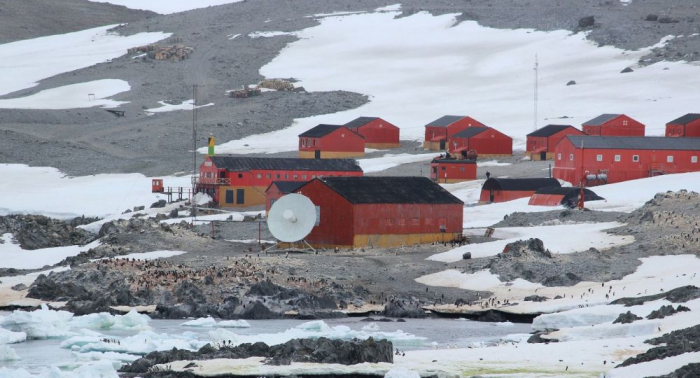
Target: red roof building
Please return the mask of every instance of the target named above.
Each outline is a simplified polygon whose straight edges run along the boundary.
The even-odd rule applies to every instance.
[[[268,212],[274,203],[283,196],[287,194],[293,193],[295,190],[304,185],[308,181],[273,181],[268,187],[265,191],[266,203],[266,212]]]
[[[665,174],[700,171],[700,165],[697,160],[700,155],[700,138],[633,137],[610,137],[568,136],[556,146],[555,165],[552,176],[578,185],[583,178],[585,186],[619,182]]]
[[[462,233],[463,215],[463,202],[435,183],[424,177],[333,177],[331,178],[316,178],[295,191],[310,198],[317,210],[317,223],[305,240],[315,247],[330,248],[336,247],[355,248],[368,246],[381,247],[392,247],[404,245],[412,245],[455,240]]]
[[[535,131],[527,135],[526,149],[526,153],[530,156],[531,160],[554,160],[555,146],[567,135],[585,135],[583,132],[569,125],[552,125],[550,124]]]
[[[485,181],[481,191],[479,202],[486,203],[492,203],[505,202],[521,198],[531,197],[537,190],[546,187],[560,187],[561,185],[558,180],[551,178],[490,178]]]
[[[666,137],[700,137],[700,114],[689,113],[666,124]]]
[[[430,179],[438,183],[451,183],[467,181],[476,179],[477,171],[477,165],[475,160],[457,159],[446,159],[436,158],[431,161],[430,166]]]
[[[645,125],[623,114],[603,114],[582,124],[582,130],[586,135],[597,136],[645,136]]]
[[[365,138],[358,134],[343,126],[321,124],[299,135],[299,157],[320,159],[335,158],[360,157],[364,156],[365,142]]]
[[[531,197],[528,204],[534,206],[564,206],[568,208],[576,208],[579,203],[581,191],[581,187],[543,187],[545,188],[538,189]],[[585,188],[583,189],[584,199],[584,203],[599,200],[605,200],[589,189]]]
[[[360,117],[343,125],[352,131],[361,135],[365,138],[365,147],[376,149],[387,149],[400,147],[400,129],[396,126],[378,117]]]
[[[513,142],[512,138],[490,127],[482,126],[473,126],[457,133],[448,138],[448,151],[455,156],[464,152],[465,157],[468,151],[473,150],[481,157],[512,156],[512,146]]]
[[[447,147],[447,140],[453,135],[470,127],[477,126],[485,127],[485,125],[478,121],[468,116],[454,116],[448,115],[431,122],[425,126],[425,138],[423,148],[434,151],[444,151]]]
[[[273,181],[300,181],[305,182],[317,177],[338,176],[362,176],[363,172],[355,160],[349,159],[308,159],[286,158],[262,158],[223,156],[208,156],[200,167],[200,172],[197,184],[197,191],[209,194],[220,207],[248,207],[266,204],[265,191]]]

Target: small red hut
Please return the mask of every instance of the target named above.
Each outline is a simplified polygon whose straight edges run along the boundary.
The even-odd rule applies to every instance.
[[[365,138],[358,134],[343,126],[321,124],[299,135],[299,158],[314,158],[318,159],[335,158],[360,157],[364,156],[365,142]]]
[[[482,187],[480,198],[479,202],[504,202],[532,196],[538,189],[546,187],[560,187],[561,185],[558,180],[551,178],[488,178]]]
[[[434,158],[430,164],[430,177],[434,182],[441,183],[451,183],[467,181],[476,179],[477,171],[477,165],[475,160],[439,158]]]
[[[583,132],[570,125],[556,125],[550,124],[535,131],[527,135],[526,151],[532,160],[550,160],[554,159],[555,149],[556,145],[567,135],[585,135]]]
[[[485,127],[485,125],[478,121],[468,116],[459,116],[447,115],[429,123],[425,127],[425,138],[423,148],[434,151],[444,151],[447,147],[447,140],[453,135],[470,127],[477,126]]]
[[[512,138],[490,127],[480,126],[473,126],[457,133],[448,138],[448,151],[452,154],[457,156],[463,152],[467,152],[473,150],[481,157],[512,156]]]
[[[381,118],[375,117],[360,117],[343,125],[352,131],[361,135],[365,138],[365,148],[388,149],[400,147],[400,129],[394,125]]]
[[[645,136],[645,125],[624,114],[603,114],[582,124],[582,129],[583,133],[593,136]]]

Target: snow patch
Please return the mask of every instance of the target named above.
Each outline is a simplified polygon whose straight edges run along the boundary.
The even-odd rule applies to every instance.
[[[75,256],[92,248],[98,247],[101,243],[98,239],[84,246],[77,245],[30,250],[23,249],[14,239],[12,234],[7,233],[0,236],[0,241],[5,241],[0,244],[0,268],[31,269],[41,268],[47,265],[54,265],[69,257]]]
[[[0,109],[65,109],[86,108],[98,106],[103,107],[117,107],[127,102],[105,99],[120,93],[125,92],[131,89],[130,85],[125,80],[111,79],[104,79],[84,83],[74,84],[49,89],[41,91],[35,94],[24,97],[0,100]]]
[[[155,108],[145,109],[144,112],[149,113],[159,113],[175,111],[186,110],[191,110],[194,108],[198,109],[204,107],[213,106],[215,103],[211,103],[198,106],[193,106],[195,100],[191,99],[178,104],[169,104],[164,101],[159,101],[160,107]]]
[[[195,1],[189,0],[108,0],[88,0],[92,2],[109,3],[124,6],[128,8],[151,11],[162,14],[169,14],[183,12],[191,10],[239,2],[240,0],[199,0]]]
[[[387,154],[381,157],[375,158],[360,159],[356,160],[366,175],[368,173],[382,171],[404,164],[423,162],[428,163],[437,155],[436,153],[416,154]]]

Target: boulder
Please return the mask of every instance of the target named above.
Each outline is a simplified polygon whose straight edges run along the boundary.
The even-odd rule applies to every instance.
[[[655,14],[650,14],[645,17],[645,21],[654,21],[654,22],[658,20],[659,18],[659,16]]]
[[[619,73],[629,73],[634,72],[632,68],[628,67],[624,69]]]
[[[462,255],[462,259],[471,259],[472,257],[471,252],[466,252]]]
[[[593,16],[585,16],[587,17],[580,18],[578,21],[578,27],[581,28],[587,28],[592,27],[595,23],[595,17]]]
[[[576,81],[572,80],[568,81],[570,82],[567,82],[566,86],[576,85],[577,84]]]
[[[163,199],[161,199],[151,204],[150,208],[163,208],[167,205],[167,201]]]
[[[543,302],[549,300],[549,298],[544,296],[532,295],[528,296],[527,296],[522,300],[526,301],[539,302]]]
[[[656,310],[653,311],[645,318],[650,319],[662,319],[666,317],[678,313],[676,312],[681,312],[690,311],[690,309],[684,306],[678,305],[675,310],[672,305],[665,305]]]
[[[426,314],[419,302],[410,300],[393,299],[385,305],[385,308],[382,314],[387,317],[400,318],[422,318],[426,317]]]
[[[658,22],[664,24],[675,23],[679,23],[679,20],[666,16],[661,16],[663,17],[658,17]]]
[[[613,324],[628,324],[633,322],[637,320],[641,320],[642,318],[628,311],[628,312],[620,314],[617,319],[613,321]]]

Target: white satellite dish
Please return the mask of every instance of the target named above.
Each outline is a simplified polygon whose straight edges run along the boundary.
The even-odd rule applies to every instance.
[[[267,222],[269,230],[274,237],[280,242],[289,243],[296,243],[301,242],[313,250],[303,239],[312,231],[316,221],[316,208],[309,198],[300,194],[292,193],[282,197],[273,204],[267,216]],[[279,243],[267,250],[270,251],[280,244]]]

